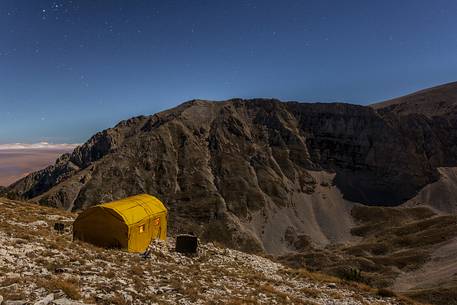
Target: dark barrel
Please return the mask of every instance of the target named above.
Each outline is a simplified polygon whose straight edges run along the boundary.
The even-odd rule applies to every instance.
[[[198,245],[198,240],[196,236],[192,234],[181,234],[176,236],[176,245],[175,249],[177,253],[178,252],[188,254],[193,254],[197,253]]]

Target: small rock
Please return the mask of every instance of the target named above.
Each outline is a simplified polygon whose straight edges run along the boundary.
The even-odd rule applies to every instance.
[[[79,302],[70,300],[66,298],[60,298],[53,301],[52,304],[57,305],[80,305],[85,304]]]
[[[26,303],[26,301],[22,300],[16,300],[12,301],[5,301],[1,304],[4,305],[25,305]]]
[[[334,283],[328,283],[327,286],[329,288],[337,288],[337,285]]]
[[[3,301],[3,296],[0,295],[0,305],[2,305]]]
[[[63,273],[72,273],[73,270],[69,268],[57,268],[53,271],[58,274]]]
[[[27,225],[35,227],[37,226],[41,226],[48,227],[48,223],[44,221],[40,220],[39,220],[32,222]]]
[[[47,305],[54,300],[54,293],[53,295],[52,293],[48,295],[43,299],[33,304],[36,305]]]

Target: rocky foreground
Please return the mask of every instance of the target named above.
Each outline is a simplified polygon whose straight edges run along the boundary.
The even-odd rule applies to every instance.
[[[358,284],[346,282],[320,274],[313,274],[301,269],[289,269],[266,258],[229,249],[220,248],[212,244],[201,244],[198,256],[187,257],[173,251],[173,240],[152,245],[152,256],[144,260],[140,255],[116,250],[104,250],[81,242],[72,242],[71,227],[75,214],[21,202],[0,199],[0,305],[34,304],[38,305],[53,304],[256,304],[414,304],[410,301],[389,295],[389,291],[380,291]],[[64,223],[67,229],[62,233],[54,231],[53,226],[56,222]]]

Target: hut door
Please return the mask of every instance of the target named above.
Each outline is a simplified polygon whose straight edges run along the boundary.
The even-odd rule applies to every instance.
[[[131,237],[130,242],[132,246],[131,247],[136,251],[141,252],[145,250],[148,247],[149,243],[149,236],[148,232],[149,228],[149,223],[146,221],[147,222],[143,222],[139,223],[133,227],[133,229]]]
[[[150,224],[151,222],[151,241],[160,237],[160,218],[152,218]]]
[[[144,247],[146,247],[155,239],[159,237],[160,231],[160,219],[156,218],[158,219],[153,218],[139,224],[138,225],[136,229],[137,233],[137,242]]]

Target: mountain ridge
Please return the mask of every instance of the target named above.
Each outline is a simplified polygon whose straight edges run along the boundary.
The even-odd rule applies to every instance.
[[[341,103],[315,103],[281,102],[275,99],[232,99],[227,101],[191,100],[171,109],[149,116],[140,116],[121,121],[112,128],[99,132],[69,154],[61,156],[54,165],[21,179],[6,189],[10,196],[34,200],[43,204],[73,210],[83,209],[91,205],[143,192],[155,194],[163,200],[176,218],[172,222],[175,230],[194,230],[209,240],[216,239],[233,246],[254,251],[264,250],[270,234],[277,235],[269,249],[277,247],[289,228],[283,225],[279,234],[271,232],[271,227],[279,221],[295,223],[292,227],[300,235],[310,231],[318,243],[340,240],[337,235],[347,236],[352,224],[349,217],[342,229],[333,219],[340,207],[361,203],[371,205],[397,205],[408,201],[426,186],[440,179],[438,167],[455,165],[457,160],[448,153],[449,147],[429,127],[434,122],[417,115],[403,116],[391,111],[364,106]],[[336,187],[335,204],[323,203],[326,190],[317,192],[319,182]],[[294,210],[305,211],[314,217],[291,215]],[[328,231],[331,226],[339,227],[342,234]],[[314,173],[324,172],[325,181],[320,181]],[[436,143],[430,146],[424,134]],[[284,213],[281,219],[276,216],[281,209]],[[438,124],[439,132],[443,132],[443,126]]]
[[[152,116],[141,116],[122,121],[113,128],[105,130],[96,134],[87,142],[78,148],[70,155],[64,155],[56,162],[55,166],[57,171],[62,171],[62,175],[65,175],[66,170],[71,171],[75,166],[79,169],[84,169],[92,163],[98,160],[117,147],[119,141],[123,141],[124,139],[129,137],[129,135],[116,134],[115,130],[119,130],[126,126],[131,126],[142,121],[147,120],[141,131],[156,127],[169,121],[171,115],[172,119],[179,115],[181,109],[197,105],[210,105],[208,101],[192,100],[181,105],[171,110],[165,111]],[[324,114],[331,115],[346,115],[351,111],[357,111],[362,112],[361,116],[366,115],[370,112],[369,108],[363,106],[340,103],[309,103],[287,102],[288,108],[296,108],[305,107],[310,108],[310,114],[315,114],[314,108],[323,108]],[[250,103],[273,103],[277,104],[282,103],[277,100],[259,100],[255,99],[246,101],[237,99],[221,102],[211,102],[220,104],[241,102]],[[25,196],[29,198],[39,195],[42,187],[38,187],[25,193]],[[60,181],[44,181],[44,189],[56,184]],[[71,167],[66,169],[59,167],[60,164],[65,163],[65,161],[69,161],[65,164]],[[307,164],[311,168],[322,169],[319,165],[313,164]],[[22,181],[19,181],[10,188],[14,189]],[[376,114],[372,111],[372,119],[377,119]],[[140,131],[137,129],[132,129],[130,133]]]
[[[398,114],[406,115],[407,114],[421,114],[430,117],[437,115],[447,114],[450,110],[454,111],[454,109],[457,105],[457,81],[448,83],[421,90],[400,97],[369,105],[371,107],[377,110],[389,109],[389,111],[394,111]],[[436,107],[436,103],[439,103],[439,107]]]

